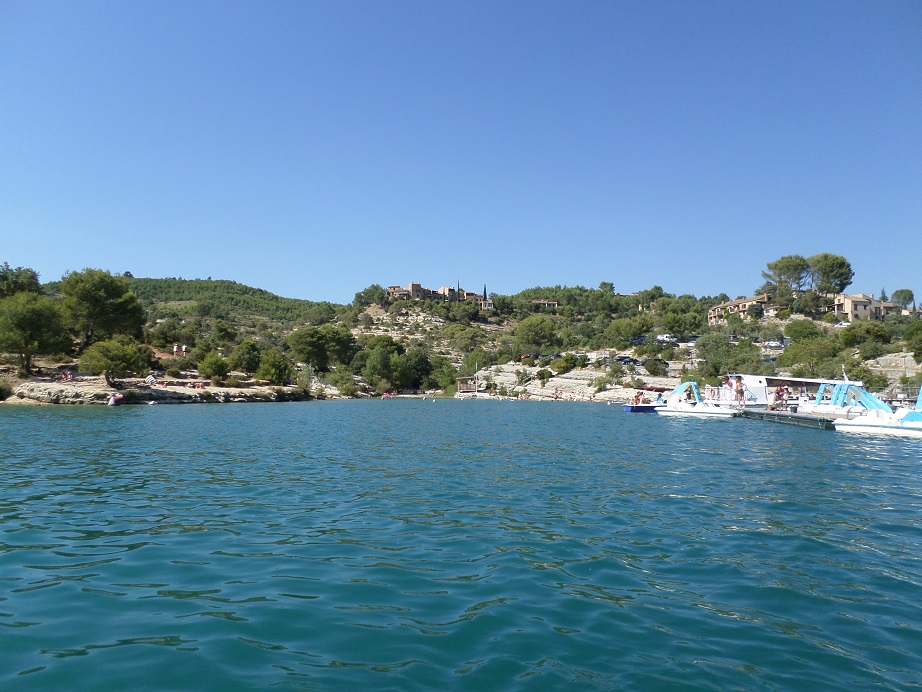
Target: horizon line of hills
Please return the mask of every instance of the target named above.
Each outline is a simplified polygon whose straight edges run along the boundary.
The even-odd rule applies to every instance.
[[[118,275],[127,278],[132,291],[142,300],[181,301],[205,297],[216,288],[233,288],[234,292],[311,305],[324,304],[343,307],[355,305],[362,295],[368,298],[379,289],[384,296],[386,289],[378,284],[372,284],[356,293],[353,301],[342,303],[332,301],[288,297],[230,279],[216,279],[208,278],[185,279],[181,277],[135,277],[126,272]],[[541,293],[541,298],[553,298],[544,294],[549,292],[596,293],[621,298],[636,296],[649,299],[666,296],[683,297],[716,302],[731,300],[729,294],[723,293],[713,296],[696,296],[690,293],[670,294],[658,285],[629,293],[616,293],[613,289],[593,288],[577,285],[570,286],[558,284],[554,286],[533,286],[511,294],[488,293],[492,296],[528,299],[535,298],[537,293]],[[40,283],[44,292],[57,293],[61,280]],[[364,300],[366,304],[373,301]]]

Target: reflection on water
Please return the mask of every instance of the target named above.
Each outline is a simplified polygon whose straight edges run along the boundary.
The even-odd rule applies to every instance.
[[[4,648],[0,676],[3,687],[164,688],[330,687],[417,688],[753,687],[905,686],[922,683],[922,572],[918,558],[922,497],[918,469],[922,443],[910,440],[872,440],[748,421],[699,421],[637,416],[599,405],[493,402],[372,401],[240,406],[2,409],[0,413],[0,622]]]

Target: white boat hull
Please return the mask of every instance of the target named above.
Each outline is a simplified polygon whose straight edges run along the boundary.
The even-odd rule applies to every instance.
[[[660,415],[675,416],[692,416],[722,418],[733,418],[736,414],[736,410],[715,405],[702,404],[686,405],[681,404],[674,406],[665,405],[656,409],[656,413]]]
[[[832,421],[836,431],[869,434],[922,438],[922,421],[914,420],[903,420],[901,416],[894,414],[889,416],[882,414],[870,414],[849,420],[839,419]]]
[[[868,409],[857,406],[846,406],[818,405],[810,403],[806,403],[798,402],[796,412],[820,416],[832,419],[854,419],[862,416],[868,412]]]

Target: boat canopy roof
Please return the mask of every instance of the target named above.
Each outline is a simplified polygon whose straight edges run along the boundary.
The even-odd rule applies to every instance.
[[[824,384],[836,385],[843,384],[850,384],[859,386],[863,386],[863,381],[859,380],[792,377],[780,375],[757,375],[738,373],[731,373],[727,375],[731,380],[741,376],[746,381],[756,381],[764,384],[768,386],[780,386],[784,384],[809,385],[818,386]]]
[[[666,397],[667,404],[672,405],[685,399],[686,392],[691,391],[690,395],[696,403],[700,403],[702,399],[697,383],[694,381],[689,381],[678,384]]]

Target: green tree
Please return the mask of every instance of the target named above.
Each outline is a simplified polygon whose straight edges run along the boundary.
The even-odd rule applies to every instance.
[[[820,375],[820,367],[826,362],[838,356],[840,347],[835,338],[821,336],[795,342],[788,346],[778,360],[778,364],[784,366],[801,366],[798,370],[801,376],[814,377]]]
[[[108,386],[114,386],[114,379],[124,377],[130,374],[138,375],[149,369],[153,354],[149,347],[138,343],[130,337],[121,335],[111,339],[97,342],[88,347],[79,358],[78,364],[81,372],[96,374],[102,373]]]
[[[336,387],[340,395],[348,397],[354,397],[359,391],[356,385],[352,374],[344,368],[327,374],[324,379],[326,383]]]
[[[401,357],[403,362],[400,367],[401,377],[397,383],[402,387],[408,389],[419,389],[427,382],[432,372],[432,364],[425,349],[421,348],[413,348]],[[396,372],[397,368],[393,366],[393,370]]]
[[[197,367],[199,373],[205,378],[221,380],[225,378],[230,370],[230,366],[227,360],[220,355],[217,351],[210,351],[202,358]]]
[[[383,379],[390,380],[392,376],[391,358],[391,354],[384,345],[378,345],[371,350],[362,370],[362,376],[370,385],[375,386],[378,381]]]
[[[792,312],[802,314],[807,316],[818,315],[827,311],[832,302],[830,298],[820,294],[810,288],[795,297],[791,304],[791,308]]]
[[[634,317],[624,318],[619,318],[612,321],[606,330],[606,337],[613,341],[626,340],[642,336],[650,332],[654,326],[653,318],[645,314],[641,314]]]
[[[232,327],[222,320],[219,320],[214,324],[213,333],[214,340],[219,343],[227,344],[234,342],[237,338],[237,330]]]
[[[358,350],[358,346],[355,337],[348,328],[329,325],[324,325],[320,329],[326,345],[326,348],[330,361],[337,362],[344,365],[350,363]]]
[[[761,302],[754,302],[747,307],[746,313],[750,318],[757,321],[761,319],[764,315],[764,308]]]
[[[0,267],[0,300],[16,293],[22,292],[41,293],[41,287],[38,274],[30,268],[18,267],[13,269],[6,261]]]
[[[784,328],[784,335],[795,341],[800,341],[812,338],[817,338],[823,334],[821,329],[810,319],[799,319],[790,321]]]
[[[662,359],[652,358],[643,362],[643,366],[651,376],[660,377],[667,375],[668,370],[668,366]]]
[[[22,291],[0,300],[0,351],[17,354],[22,371],[26,376],[31,373],[33,356],[58,353],[68,350],[70,346],[70,341],[58,306],[52,300],[32,292]]]
[[[455,385],[458,374],[455,368],[448,359],[443,356],[435,356],[430,359],[431,365],[431,370],[430,377],[433,382],[443,389],[451,387]]]
[[[168,318],[162,320],[149,330],[147,336],[148,341],[153,345],[162,348],[169,348],[175,343],[187,343],[182,337],[182,325],[178,318]]]
[[[145,320],[144,311],[136,296],[128,289],[128,280],[120,276],[113,276],[110,272],[96,269],[86,269],[81,272],[70,272],[62,279],[61,290],[64,295],[64,307],[80,339],[81,348],[85,348],[97,338],[106,338],[118,334],[140,337]]]
[[[906,309],[911,304],[915,304],[914,294],[912,290],[908,289],[898,289],[891,295],[890,299],[896,306],[902,310]]]
[[[903,337],[906,341],[906,348],[911,352],[917,363],[922,363],[922,323],[916,320],[908,327],[903,332]]]
[[[392,355],[390,359],[390,370],[392,378],[390,381],[396,389],[407,389],[413,387],[413,375],[410,363],[407,358],[407,353],[400,355]]]
[[[773,295],[784,294],[789,294],[793,291],[802,291],[808,280],[810,266],[805,258],[800,255],[787,255],[767,264],[767,271],[762,271],[762,277],[776,290],[769,290]]]
[[[302,315],[301,319],[308,324],[316,326],[330,322],[334,320],[336,316],[335,308],[329,303],[325,302],[321,302],[306,308]]]
[[[320,327],[303,327],[292,333],[286,338],[286,343],[297,361],[308,364],[318,372],[327,372],[329,368],[329,357],[327,349],[327,342]]]
[[[852,323],[840,331],[838,336],[842,346],[849,347],[853,347],[858,345],[867,341],[876,341],[882,344],[890,343],[892,336],[890,329],[881,322],[870,320],[859,320]]]
[[[386,304],[386,292],[384,288],[377,284],[373,284],[354,295],[353,306],[363,308],[373,304],[383,306]]]
[[[262,355],[262,348],[258,343],[252,340],[245,340],[236,346],[230,354],[229,363],[233,369],[250,374],[255,373],[259,367]]]
[[[560,346],[560,339],[556,332],[555,324],[551,319],[541,316],[531,316],[522,320],[516,327],[513,333],[515,338],[515,346],[521,353],[530,352],[543,352],[554,350]]]
[[[549,365],[552,370],[558,375],[564,374],[576,368],[579,362],[578,357],[572,353],[568,353],[559,358],[552,360]]]
[[[808,270],[811,282],[817,292],[825,294],[843,292],[852,282],[854,273],[849,262],[842,256],[829,253],[820,253],[807,258]]]
[[[398,353],[404,353],[406,350],[403,345],[396,341],[389,335],[383,334],[381,335],[375,335],[364,339],[362,345],[365,350],[369,352],[380,346],[386,350],[389,354]]]
[[[726,335],[718,332],[713,332],[702,336],[695,345],[699,360],[698,365],[698,370],[705,378],[713,378],[732,372],[758,372],[761,362],[761,354],[759,348],[746,341],[736,344],[732,344]]]
[[[268,381],[272,384],[281,386],[289,383],[294,375],[294,369],[289,359],[280,351],[276,348],[269,348],[263,353],[259,367],[256,373],[257,378]]]
[[[844,367],[846,375],[849,379],[862,381],[865,387],[871,390],[880,390],[886,388],[888,384],[888,380],[886,376],[881,374],[872,372],[869,368],[856,359],[849,359],[844,362]]]

